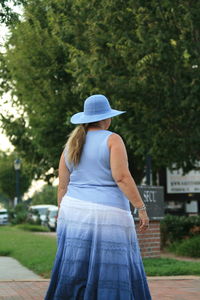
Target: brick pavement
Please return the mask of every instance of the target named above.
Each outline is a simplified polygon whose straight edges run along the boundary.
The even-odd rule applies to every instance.
[[[0,299],[3,300],[42,300],[44,297],[44,295],[49,283],[48,281],[0,281]]]
[[[178,279],[174,279],[177,277],[171,277],[173,278],[168,277],[149,279],[149,284],[153,300],[196,300],[200,299],[200,277],[196,277],[196,278],[191,276],[185,277],[184,278],[183,276]]]
[[[200,299],[200,277],[190,276],[178,276],[176,277],[154,277],[148,278],[150,288],[153,300],[195,300]],[[17,281],[0,281],[0,300],[43,300],[45,294],[48,287],[49,281],[47,280],[40,280],[30,281],[21,280]],[[109,300],[108,298],[104,300]]]

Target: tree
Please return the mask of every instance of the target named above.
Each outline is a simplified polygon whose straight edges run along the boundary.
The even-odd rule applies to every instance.
[[[61,46],[48,21],[47,1],[31,1],[25,10],[24,21],[18,24],[12,31],[12,35],[7,45],[7,52],[2,59],[5,72],[11,83],[13,96],[13,103],[17,106],[21,108],[21,116],[17,119],[10,115],[2,115],[2,121],[4,125],[4,129],[15,147],[27,163],[31,163],[32,168],[38,178],[43,175],[48,182],[53,174],[55,175],[58,164],[58,160],[61,153],[69,132],[72,126],[66,126],[67,120],[67,115],[71,113],[73,103],[76,99],[71,91],[71,75],[66,72],[65,67],[65,62],[68,58],[68,51]],[[50,168],[54,168],[54,173],[46,175],[45,174]]]
[[[0,207],[3,206],[3,207],[8,205],[8,200],[5,196],[4,197],[1,193],[0,191]]]
[[[14,10],[13,8],[16,6],[18,6],[26,3],[26,0],[1,0],[0,5],[0,23],[3,23],[7,25],[11,25],[17,22],[18,20],[18,15]]]
[[[109,95],[120,108],[129,110],[125,121],[123,117],[117,120],[114,128],[119,128],[134,156],[144,164],[146,153],[152,156],[155,168],[170,166],[175,163],[186,171],[195,167],[196,161],[200,159],[199,151],[200,125],[199,112],[200,108],[199,101],[200,78],[199,73],[199,23],[198,14],[200,10],[200,3],[184,1],[179,2],[163,1],[154,1],[148,2],[140,1],[93,1],[94,10],[89,9],[90,4],[82,0],[74,24],[78,18],[82,20],[86,17],[82,30],[88,41],[87,50],[70,48],[74,59],[69,62],[79,92],[84,95],[90,91],[94,92],[102,91]],[[84,9],[81,9],[84,2]]]
[[[13,164],[15,159],[16,159],[16,154],[14,153],[7,155],[3,152],[1,150],[0,155],[0,193],[4,199],[4,204],[6,202],[7,202],[7,206],[9,201],[13,202],[15,195],[16,197],[16,185],[15,172]],[[30,186],[32,179],[31,175],[29,172],[28,168],[22,162],[22,167],[20,171],[20,189],[21,197],[27,191]],[[5,201],[6,198],[7,201]]]
[[[46,204],[58,205],[57,204],[57,188],[53,186],[49,185],[45,185],[42,190],[43,191],[37,192],[33,195],[33,196],[32,200],[31,205]]]

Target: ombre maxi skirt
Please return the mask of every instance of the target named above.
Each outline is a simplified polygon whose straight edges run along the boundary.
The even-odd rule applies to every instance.
[[[57,240],[58,246],[50,283],[50,284],[44,300],[146,300],[150,300],[151,298],[141,258],[136,235],[133,218],[130,211],[125,210],[111,206],[75,199],[65,195],[62,201],[58,219],[57,230]]]

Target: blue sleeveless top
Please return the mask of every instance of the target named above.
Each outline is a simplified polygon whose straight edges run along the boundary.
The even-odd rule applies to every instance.
[[[97,130],[93,131],[88,131],[86,135],[86,139],[83,148],[79,164],[75,166],[69,163],[67,157],[67,150],[65,147],[64,154],[66,165],[70,173],[70,178],[69,183],[67,189],[67,196],[85,201],[111,206],[117,207],[126,210],[130,211],[130,205],[128,200],[122,192],[118,187],[112,176],[110,165],[110,154],[107,142],[109,137],[113,132],[106,130]]]

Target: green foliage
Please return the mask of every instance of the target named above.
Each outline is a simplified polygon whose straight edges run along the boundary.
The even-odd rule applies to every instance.
[[[32,200],[31,205],[46,204],[50,204],[57,205],[57,188],[53,186],[49,185],[45,185],[42,190],[43,191],[37,192],[33,195],[33,196]]]
[[[78,23],[78,19],[87,18],[82,25],[84,42],[89,44],[88,49],[75,50],[71,47],[72,60],[69,64],[76,82],[76,90],[84,96],[90,92],[97,92],[102,91],[111,97],[117,107],[121,108],[125,107],[128,111],[126,123],[122,117],[118,121],[118,126],[132,151],[134,156],[143,158],[148,151],[153,157],[155,167],[170,166],[173,161],[177,163],[188,170],[199,156],[199,151],[195,140],[199,134],[199,119],[196,113],[199,109],[199,90],[197,82],[199,82],[199,71],[193,67],[199,59],[196,38],[193,34],[195,29],[198,30],[199,23],[196,12],[200,9],[200,5],[195,2],[189,7],[186,1],[180,4],[167,1],[161,4],[158,0],[146,3],[139,1],[120,2],[116,1],[93,1],[94,11],[88,9],[89,4],[81,0],[81,10],[75,16],[74,24]],[[186,144],[185,136],[190,137]],[[184,55],[186,49],[190,56]]]
[[[39,226],[41,225],[41,221],[39,212],[36,210],[32,210],[34,211],[28,211],[28,213],[26,221],[28,224],[33,225]],[[34,219],[32,218],[34,215]]]
[[[5,199],[7,199],[7,206],[8,204],[8,200],[13,200],[16,195],[16,182],[14,166],[13,165],[16,158],[16,154],[14,153],[9,154],[11,155],[6,155],[4,152],[0,151],[0,192]],[[28,189],[30,185],[32,180],[32,176],[29,169],[24,163],[22,160],[22,166],[20,172],[20,189],[21,197],[23,197],[23,195]]]
[[[58,166],[58,161],[69,132],[73,126],[66,127],[67,118],[67,114],[71,114],[72,108],[77,100],[71,91],[72,84],[71,75],[66,72],[65,68],[65,64],[68,59],[68,53],[67,49],[60,45],[51,23],[48,19],[52,9],[47,10],[48,1],[29,1],[29,5],[27,5],[25,10],[24,21],[18,24],[12,31],[12,35],[7,45],[7,53],[4,57],[4,65],[7,69],[11,79],[13,95],[13,103],[22,108],[21,115],[18,119],[11,115],[6,115],[2,116],[4,128],[12,143],[18,150],[23,158],[30,164],[33,171],[39,177],[44,174],[45,180],[50,181],[51,177],[56,175],[56,171]],[[53,173],[45,176],[45,172],[51,168],[54,168]]]
[[[161,241],[162,247],[164,247],[178,240],[185,239],[183,238],[191,237],[200,233],[200,216],[193,216],[189,217],[185,216],[180,216],[166,215],[162,221],[161,222]]]
[[[9,221],[14,225],[24,223],[27,221],[28,213],[28,207],[23,203],[19,203],[13,208],[8,209]]]
[[[26,0],[1,0],[0,3],[0,23],[4,23],[7,25],[12,25],[17,22],[19,17],[17,13],[15,12],[13,8],[22,4],[25,4],[26,2]]]
[[[69,124],[69,116],[82,109],[83,98],[94,93],[103,93],[107,95],[113,107],[127,110],[127,115],[115,119],[111,129],[123,135],[130,155],[130,166],[141,179],[147,153],[153,157],[154,170],[177,163],[177,167],[181,167],[186,171],[195,167],[195,163],[199,158],[200,124],[199,111],[200,80],[199,71],[200,60],[199,53],[199,22],[200,2],[174,1],[116,1],[52,0],[28,0],[24,8],[24,17],[11,31],[11,35],[6,45],[6,53],[1,55],[2,66],[1,74],[2,78],[1,91],[12,90],[13,103],[21,109],[21,116],[17,120],[10,114],[2,116],[3,126],[12,143],[38,176],[44,175],[52,166],[53,172],[45,178],[48,182],[56,173],[58,160],[67,136],[73,127]]]
[[[5,196],[1,194],[3,192],[0,191],[0,206],[2,206],[6,208],[8,205],[8,200]]]
[[[197,258],[200,258],[200,235],[193,237],[185,240],[173,243],[169,248],[170,251],[176,253],[174,254],[185,256]]]
[[[49,232],[49,231],[48,227],[41,226],[37,225],[30,224],[26,223],[28,224],[20,224],[15,226],[15,228],[20,229],[27,231],[40,232]]]

